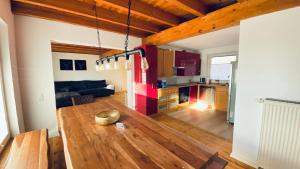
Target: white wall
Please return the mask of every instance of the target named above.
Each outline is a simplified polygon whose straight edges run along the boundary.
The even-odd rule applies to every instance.
[[[262,105],[257,102],[257,98],[273,98],[300,101],[300,45],[300,7],[269,14],[241,21],[240,30],[239,60],[238,65],[237,78],[236,115],[235,120],[232,156],[251,165],[256,166],[257,157],[260,135]]]
[[[1,0],[0,3],[0,57],[3,75],[4,86],[6,106],[7,111],[10,130],[12,137],[19,133],[24,131],[24,124],[23,119],[21,99],[19,85],[17,60],[15,42],[15,30],[14,17],[11,11],[10,0]]]
[[[210,73],[210,64],[209,59],[216,56],[223,56],[229,54],[237,54],[239,49],[239,48],[238,44],[232,44],[234,45],[218,47],[214,48],[209,48],[201,50],[199,50],[199,52],[201,55],[201,76],[204,77],[209,77]]]
[[[49,128],[49,136],[57,134],[57,125],[56,121],[54,87],[53,83],[54,79],[53,71],[51,45],[51,41],[56,41],[75,44],[93,46],[97,46],[97,38],[95,29],[70,24],[23,16],[16,16],[15,19],[16,29],[17,49],[19,65],[20,84],[22,96],[24,116],[26,130],[30,130],[42,128]],[[118,49],[123,49],[125,35],[104,31],[100,31],[102,47]],[[141,38],[130,37],[129,46],[131,48],[141,45]],[[132,78],[129,75],[128,78]]]
[[[122,58],[118,61],[119,69],[115,70],[113,69],[100,71],[96,71],[95,66],[96,60],[98,60],[100,56],[96,55],[83,54],[69,53],[53,52],[52,54],[54,78],[55,81],[69,81],[92,80],[105,80],[109,84],[113,84],[115,87],[115,91],[117,92],[122,91],[126,91],[127,85],[127,71],[125,70],[124,63],[121,59],[124,59]],[[85,71],[76,71],[74,66],[74,71],[64,71],[60,70],[60,59],[82,60],[86,60],[87,70]],[[111,61],[111,65],[113,65],[114,61]]]

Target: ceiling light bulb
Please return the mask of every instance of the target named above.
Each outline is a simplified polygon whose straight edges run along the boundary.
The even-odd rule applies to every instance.
[[[104,64],[102,60],[101,63],[99,66],[99,70],[104,70]]]
[[[104,70],[104,66],[105,65],[101,64],[99,70]]]
[[[130,60],[126,60],[125,65],[125,69],[128,71],[132,69],[132,65]]]
[[[125,56],[126,58],[125,65],[125,69],[128,71],[132,69],[132,65],[130,60],[130,56],[128,54],[127,56],[127,52]]]
[[[114,64],[114,68],[115,70],[119,69],[119,67],[117,61],[115,61]]]
[[[97,70],[95,71],[100,71],[100,68],[99,63],[97,63],[95,69]]]
[[[116,70],[119,69],[118,61],[118,57],[115,56],[113,68]]]
[[[106,70],[110,70],[111,69],[111,65],[109,60],[108,59],[106,65],[105,63],[105,68]]]
[[[146,57],[142,57],[142,62],[141,67],[143,71],[144,71],[148,70],[149,66],[148,62],[147,61]]]

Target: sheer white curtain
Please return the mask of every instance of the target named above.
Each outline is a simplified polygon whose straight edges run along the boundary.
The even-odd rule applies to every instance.
[[[2,58],[5,54],[3,48],[8,48],[9,44],[7,39],[8,35],[7,27],[3,27],[5,26],[0,17],[0,152],[2,151],[10,136],[9,130],[8,126],[7,115],[5,100],[4,90],[3,83],[2,62],[3,58]]]
[[[0,144],[1,144],[0,148],[0,152],[1,152],[4,146],[4,145],[9,138],[9,133],[7,120],[6,111],[4,96],[3,89],[2,76],[1,65],[0,67]]]

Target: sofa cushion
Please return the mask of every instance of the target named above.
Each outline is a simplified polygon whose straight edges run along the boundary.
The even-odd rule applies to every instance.
[[[95,88],[102,88],[107,86],[106,81],[104,80],[99,80],[97,81],[84,81],[87,86],[88,89]]]
[[[59,92],[66,92],[70,91],[70,89],[72,82],[70,81],[59,81],[54,83],[55,87],[55,91],[56,93]]]
[[[95,96],[95,97],[108,96],[114,94],[114,91],[109,89],[103,88],[93,88],[91,89],[81,90],[77,92],[81,95],[89,95],[91,94]]]
[[[76,91],[88,89],[87,84],[83,81],[73,81],[71,84],[70,91]]]

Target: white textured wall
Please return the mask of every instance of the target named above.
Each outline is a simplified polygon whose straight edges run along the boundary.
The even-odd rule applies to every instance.
[[[70,53],[66,53],[54,52],[52,53],[53,57],[53,64],[54,80],[57,81],[69,81],[92,80],[105,80],[109,84],[113,84],[115,87],[115,91],[117,92],[121,91],[125,91],[127,87],[127,71],[125,70],[124,61],[126,59],[120,58],[118,62],[119,68],[120,69],[115,70],[113,69],[100,71],[96,71],[95,66],[96,60],[98,60],[99,56],[97,55],[82,54]],[[72,71],[66,71],[60,70],[60,59],[70,59],[74,61],[75,60],[86,60],[87,70],[85,71],[76,71],[75,69],[75,65],[73,65],[74,70]],[[111,61],[111,65],[113,65],[114,61]]]
[[[57,134],[57,129],[55,106],[55,98],[53,80],[54,82],[51,46],[51,41],[55,41],[85,45],[97,46],[97,38],[95,29],[70,24],[23,16],[16,16],[15,19],[16,28],[17,50],[19,65],[20,84],[23,104],[24,118],[26,130],[30,130],[42,128],[48,128],[50,136]],[[104,31],[100,31],[102,47],[118,49],[123,49],[125,35]],[[141,39],[139,38],[130,37],[130,42],[129,47],[131,48],[141,45]]]
[[[4,88],[5,94],[6,107],[7,111],[10,130],[12,137],[19,133],[24,131],[24,126],[22,108],[20,92],[19,85],[18,72],[18,68],[16,52],[15,41],[15,28],[14,17],[11,11],[10,4],[10,0],[1,0],[0,3],[0,48],[1,46],[0,53],[0,57],[3,75]]]
[[[237,76],[236,115],[235,120],[232,156],[251,165],[256,166],[257,155],[259,146],[262,106],[262,105],[256,101],[260,98],[273,98],[300,101],[300,45],[300,8],[298,7],[245,20],[241,22],[240,29],[239,61],[238,64]]]

